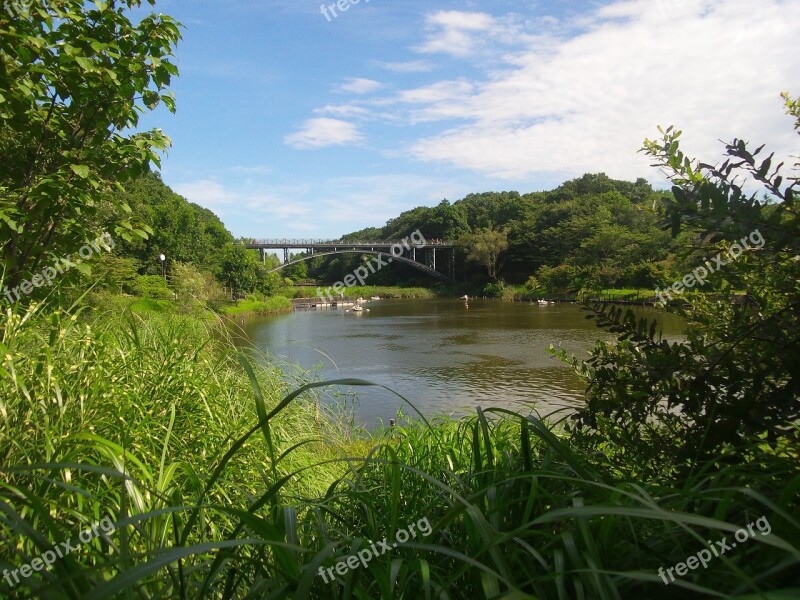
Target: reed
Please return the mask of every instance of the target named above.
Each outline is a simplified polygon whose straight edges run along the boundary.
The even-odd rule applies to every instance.
[[[797,592],[800,555],[797,448],[764,446],[754,441],[743,461],[723,455],[680,477],[673,464],[639,463],[626,448],[573,438],[561,424],[495,408],[461,419],[401,418],[398,425],[367,435],[323,399],[330,389],[357,388],[368,394],[370,383],[362,381],[308,382],[303,374],[287,378],[270,357],[238,349],[220,329],[199,318],[171,315],[50,310],[34,305],[23,311],[9,308],[3,317],[0,345],[0,536],[0,570],[14,570],[108,515],[116,526],[113,533],[100,535],[46,569],[14,583],[0,578],[0,596],[14,598],[629,598],[695,598]],[[657,573],[760,517],[768,518],[772,534],[760,535],[667,586]],[[318,572],[426,517],[433,530],[325,583]]]

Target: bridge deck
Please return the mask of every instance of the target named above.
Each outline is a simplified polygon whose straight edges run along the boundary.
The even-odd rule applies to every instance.
[[[323,249],[334,248],[338,249],[369,250],[377,248],[390,248],[395,245],[404,246],[404,242],[400,241],[384,241],[348,242],[341,240],[328,241],[318,240],[287,240],[253,240],[245,242],[245,246],[249,249]],[[437,240],[433,240],[418,244],[408,240],[405,243],[410,248],[438,248],[449,249],[454,248],[454,243]]]
[[[252,239],[243,241],[246,248],[260,250],[264,263],[269,250],[283,250],[284,256],[283,264],[267,272],[276,272],[290,265],[318,257],[340,254],[359,253],[381,256],[391,256],[388,261],[404,263],[449,283],[454,276],[454,266],[455,244],[436,239],[422,243],[415,243],[407,239],[398,242],[386,241],[346,242],[342,240],[327,241],[319,240],[258,240]],[[444,250],[445,260],[449,274],[445,274],[437,269],[437,250]],[[292,249],[306,251],[306,255],[299,258],[290,254]]]

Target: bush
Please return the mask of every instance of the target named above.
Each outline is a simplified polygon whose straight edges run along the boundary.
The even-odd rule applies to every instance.
[[[190,306],[198,304],[218,310],[227,300],[227,295],[211,273],[204,272],[189,264],[178,263],[173,266],[173,285],[179,302],[184,306]]]
[[[482,295],[493,298],[502,298],[504,294],[505,286],[501,283],[487,283],[482,290]]]
[[[564,294],[580,287],[577,283],[577,270],[573,266],[563,264],[555,267],[542,266],[537,272],[535,278],[547,294],[552,295]]]
[[[666,214],[675,236],[684,228],[692,233],[686,240],[702,240],[702,256],[712,256],[738,244],[739,257],[717,272],[707,273],[728,295],[684,294],[673,310],[687,321],[685,340],[671,343],[660,336],[658,319],[650,321],[622,308],[596,306],[593,313],[599,325],[620,337],[616,345],[599,341],[587,361],[570,360],[587,382],[588,400],[575,421],[578,429],[627,446],[656,447],[656,462],[671,460],[687,467],[724,451],[741,460],[735,451],[756,439],[775,448],[798,448],[800,415],[800,288],[796,285],[800,277],[800,209],[794,200],[800,190],[799,165],[786,177],[779,175],[781,165],[771,169],[772,158],[756,159],[763,147],[750,153],[744,141],[736,140],[725,147],[729,166],[718,168],[686,158],[679,146],[680,131],[662,130],[663,140],[646,143],[647,153],[669,172],[675,198],[666,200]],[[749,197],[736,182],[750,178],[763,186]],[[734,299],[735,290],[747,290],[745,302]],[[797,127],[800,132],[800,108],[795,104]],[[695,242],[685,252],[696,252]],[[781,202],[757,199],[775,197]],[[704,263],[695,263],[699,274]]]
[[[137,277],[132,286],[134,294],[147,298],[163,300],[170,300],[174,298],[174,294],[167,286],[165,279],[158,275],[143,275]]]

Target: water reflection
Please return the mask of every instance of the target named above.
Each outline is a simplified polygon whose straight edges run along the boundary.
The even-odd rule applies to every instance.
[[[467,309],[463,300],[427,300],[423,301],[378,301],[369,304],[370,313],[348,313],[342,310],[303,311],[288,315],[248,319],[244,327],[250,342],[263,351],[306,369],[318,368],[322,378],[357,377],[388,386],[412,401],[424,415],[473,413],[476,406],[496,406],[546,414],[561,408],[575,406],[583,400],[583,385],[575,373],[545,351],[551,343],[583,358],[597,339],[612,339],[585,317],[576,304],[540,305],[471,300]],[[356,414],[358,421],[370,426],[393,417],[399,408],[410,412],[396,396],[376,388],[360,388]],[[660,313],[663,332],[672,338],[681,335],[681,324],[675,316],[644,309],[636,311],[649,317]]]

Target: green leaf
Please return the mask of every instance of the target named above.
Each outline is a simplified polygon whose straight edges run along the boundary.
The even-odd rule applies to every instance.
[[[90,173],[88,165],[72,164],[74,165],[70,165],[70,169],[79,177],[84,179],[88,178]]]
[[[92,269],[90,265],[86,263],[77,263],[76,262],[75,267],[78,271],[87,276],[91,276],[92,273]]]

